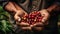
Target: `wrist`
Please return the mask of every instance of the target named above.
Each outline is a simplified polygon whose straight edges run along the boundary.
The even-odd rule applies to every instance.
[[[45,10],[49,13],[53,10],[48,9]]]
[[[42,9],[45,10],[46,10],[46,12],[50,13],[50,10],[46,9]]]
[[[56,9],[57,5],[53,4],[55,5],[53,5],[47,8],[48,11],[51,12],[55,9]]]
[[[50,8],[45,9],[50,13],[50,12],[54,9]]]

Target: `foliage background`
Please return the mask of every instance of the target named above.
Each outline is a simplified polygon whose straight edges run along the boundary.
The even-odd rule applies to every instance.
[[[13,30],[12,29],[12,25],[9,20],[10,16],[10,15],[7,11],[3,10],[3,8],[4,7],[0,6],[0,33],[7,34],[8,32],[12,32]]]

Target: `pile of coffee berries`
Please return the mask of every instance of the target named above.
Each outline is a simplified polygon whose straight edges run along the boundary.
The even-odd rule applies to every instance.
[[[21,22],[29,23],[30,25],[33,24],[37,23],[42,21],[43,16],[41,16],[41,13],[37,11],[33,12],[29,13],[31,14],[25,15],[21,18]]]

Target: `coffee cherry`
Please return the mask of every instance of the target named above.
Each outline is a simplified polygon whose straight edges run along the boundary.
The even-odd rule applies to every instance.
[[[31,16],[31,18],[34,18],[34,16]]]
[[[38,11],[34,11],[34,14],[38,13],[36,12]]]
[[[42,17],[37,17],[37,19],[42,19]]]
[[[32,25],[36,23],[34,22],[32,22]]]
[[[42,19],[38,19],[38,20],[40,23]]]
[[[36,16],[36,14],[32,14],[32,16]]]
[[[39,12],[35,13],[38,15],[41,13]]]

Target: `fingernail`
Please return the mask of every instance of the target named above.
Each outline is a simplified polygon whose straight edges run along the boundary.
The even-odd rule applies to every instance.
[[[44,20],[41,21],[44,22]]]
[[[20,17],[18,20],[19,21],[21,21]]]
[[[29,25],[32,27],[34,25]]]

